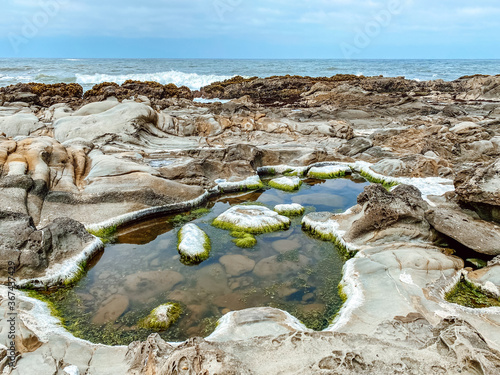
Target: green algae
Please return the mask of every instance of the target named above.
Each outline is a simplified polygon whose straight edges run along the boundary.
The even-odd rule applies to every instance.
[[[293,262],[299,262],[299,250],[297,249],[293,249],[278,255],[277,257],[277,261],[280,262],[290,261]]]
[[[299,216],[305,213],[305,209],[303,206],[301,209],[293,210],[295,209],[285,210],[275,210],[278,214],[289,217]]]
[[[323,240],[321,241],[326,241],[333,242],[338,251],[341,253],[345,261],[346,261],[354,257],[357,253],[357,251],[349,249],[344,243],[341,239],[333,234],[321,232],[308,225],[303,222],[302,227],[304,231],[308,231],[311,234],[316,238]]]
[[[342,170],[339,170],[339,171],[331,173],[317,172],[310,172],[308,173],[308,177],[312,178],[321,179],[331,179],[342,178],[346,176],[346,171]]]
[[[76,272],[76,273],[72,275],[72,277],[65,280],[64,280],[63,284],[66,286],[71,286],[77,284],[80,280],[86,276],[88,270],[87,265],[88,267],[87,261],[83,261],[77,266],[78,268]]]
[[[101,239],[101,240],[104,244],[113,243],[116,239],[116,235],[118,227],[117,225],[112,225],[114,226],[105,227],[94,230],[88,230],[89,233]]]
[[[195,220],[204,216],[210,213],[210,209],[206,208],[199,208],[190,211],[187,213],[183,214],[179,214],[170,219],[169,221],[174,227],[178,227]]]
[[[236,246],[240,247],[241,248],[251,248],[255,246],[257,242],[256,238],[252,235],[252,234],[240,231],[234,231],[229,234],[236,239],[232,240],[232,242],[234,242]]]
[[[486,292],[473,284],[462,277],[461,279],[453,289],[445,295],[445,299],[449,302],[472,308],[500,307],[500,299]]]
[[[235,224],[220,220],[216,218],[212,221],[212,225],[215,227],[233,232],[244,232],[252,234],[258,234],[269,233],[289,229],[290,225],[290,222],[286,223],[282,223],[255,228],[250,228],[239,226]]]
[[[181,241],[181,237],[182,229],[178,231],[178,238],[177,247],[180,257],[181,262],[185,265],[189,266],[193,265],[197,265],[201,263],[210,257],[211,247],[211,243],[210,239],[207,234],[203,231],[204,239],[203,246],[204,250],[202,253],[194,255],[187,255],[181,252],[179,248]]]

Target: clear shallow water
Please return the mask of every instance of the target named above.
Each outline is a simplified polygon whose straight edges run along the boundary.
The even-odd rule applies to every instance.
[[[194,336],[205,336],[211,332],[218,318],[230,311],[259,306],[270,306],[287,310],[313,329],[325,329],[342,304],[337,290],[344,260],[332,243],[319,241],[301,230],[301,217],[293,219],[289,230],[255,236],[258,244],[252,249],[242,249],[235,246],[228,232],[211,226],[212,220],[232,205],[248,202],[258,202],[271,208],[278,203],[299,203],[306,207],[306,213],[314,211],[342,211],[355,205],[357,197],[368,183],[363,180],[339,179],[335,180],[306,180],[298,193],[288,193],[272,189],[221,197],[209,203],[210,213],[193,221],[211,237],[212,249],[210,258],[196,267],[181,264],[176,246],[178,228],[171,224],[180,217],[163,217],[135,224],[120,231],[115,244],[108,245],[103,253],[93,261],[93,266],[82,280],[72,289],[55,292],[51,297],[60,309],[70,331],[83,338],[108,344],[124,344],[147,337],[152,331],[137,328],[136,324],[158,305],[170,302],[178,302],[184,307],[184,313],[176,324],[161,334],[166,340],[177,341]],[[238,255],[245,265],[242,269],[235,267],[234,255]]]
[[[0,59],[0,87],[20,82],[65,83],[77,82],[87,90],[95,84],[107,81],[122,83],[128,79],[145,81],[152,80],[163,84],[174,83],[179,86],[184,85],[195,90],[212,82],[229,78],[235,75],[267,77],[274,75],[286,75],[331,76],[339,73],[372,76],[380,75],[389,76],[404,76],[409,79],[428,80],[442,79],[453,80],[465,75],[482,74],[500,75],[500,60],[349,60],[345,59],[327,60],[261,60],[173,59]]]

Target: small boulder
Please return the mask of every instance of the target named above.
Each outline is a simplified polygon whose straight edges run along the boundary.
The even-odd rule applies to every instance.
[[[178,245],[178,250],[181,257],[181,261],[185,264],[199,264],[208,258],[210,253],[211,247],[210,239],[204,231],[200,229],[197,225],[191,223],[185,225],[179,230],[178,235],[179,240]]]
[[[275,212],[263,206],[251,205],[238,205],[232,207],[220,215],[213,221],[213,225],[220,228],[235,231],[240,231],[254,234],[271,232],[288,229],[290,225],[290,219]]]
[[[287,191],[294,191],[299,189],[302,184],[302,182],[299,177],[280,177],[282,178],[277,178],[272,180],[269,182],[269,186],[270,186],[277,189]]]
[[[228,275],[237,277],[253,270],[255,266],[255,261],[245,256],[236,254],[234,255],[225,255],[221,257],[219,261],[224,267]]]

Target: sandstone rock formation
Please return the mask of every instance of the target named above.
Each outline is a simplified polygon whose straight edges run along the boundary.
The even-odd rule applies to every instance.
[[[463,261],[431,243],[438,231],[470,248],[498,255],[498,225],[478,220],[471,208],[484,220],[499,222],[500,76],[471,76],[448,83],[440,80],[421,82],[399,78],[340,75],[326,78],[297,77],[235,78],[203,87],[199,92],[151,82],[102,83],[84,94],[80,85],[21,84],[0,89],[0,229],[1,281],[6,282],[5,262],[13,258],[18,268],[16,279],[40,280],[40,284],[54,284],[79,271],[76,262],[87,260],[102,244],[83,229],[111,229],[132,220],[188,208],[218,194],[262,187],[261,177],[271,172],[334,178],[353,169],[352,178],[359,179],[359,174],[405,183],[389,191],[378,185],[371,185],[358,197],[358,204],[345,214],[311,213],[303,218],[308,227],[345,247],[347,256],[357,255],[345,263],[342,285],[347,301],[328,331],[310,332],[294,318],[280,310],[261,308],[232,312],[223,317],[216,332],[204,339],[193,338],[175,347],[154,334],[145,342],[130,343],[129,347],[105,347],[74,338],[51,318],[45,305],[18,292],[17,368],[9,368],[7,331],[0,329],[0,370],[10,374],[79,372],[83,374],[202,373],[272,374],[379,373],[472,373],[497,374],[500,370],[500,314],[496,308],[473,309],[448,303],[443,296],[463,277],[492,292],[498,289],[498,264],[492,259],[484,269],[465,271]],[[134,293],[137,304],[166,291],[184,279],[174,270],[140,271],[128,277],[123,288]],[[221,271],[244,276],[245,272],[294,274],[294,264],[280,264],[268,258],[253,265],[242,255],[218,265]],[[119,294],[102,304],[101,321],[125,309],[129,302]],[[6,318],[8,303],[7,287],[0,286],[0,316]],[[229,103],[195,103],[194,97],[231,99]],[[224,288],[207,274],[203,281],[212,288]],[[279,221],[284,229],[289,218]]]

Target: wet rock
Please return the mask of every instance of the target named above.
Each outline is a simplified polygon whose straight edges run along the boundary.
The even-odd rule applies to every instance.
[[[127,296],[123,295],[115,294],[110,297],[103,302],[98,310],[92,319],[92,323],[99,325],[101,325],[109,322],[113,322],[119,317],[128,309],[129,305],[129,300]]]
[[[500,255],[500,226],[480,220],[475,220],[468,216],[458,211],[441,208],[427,211],[424,216],[428,221],[438,232],[442,233],[467,247],[472,249],[477,252],[490,255]]]
[[[237,255],[225,255],[220,258],[219,261],[224,267],[226,272],[229,276],[239,276],[251,271],[252,271],[255,266],[255,261],[245,256],[236,254]]]

